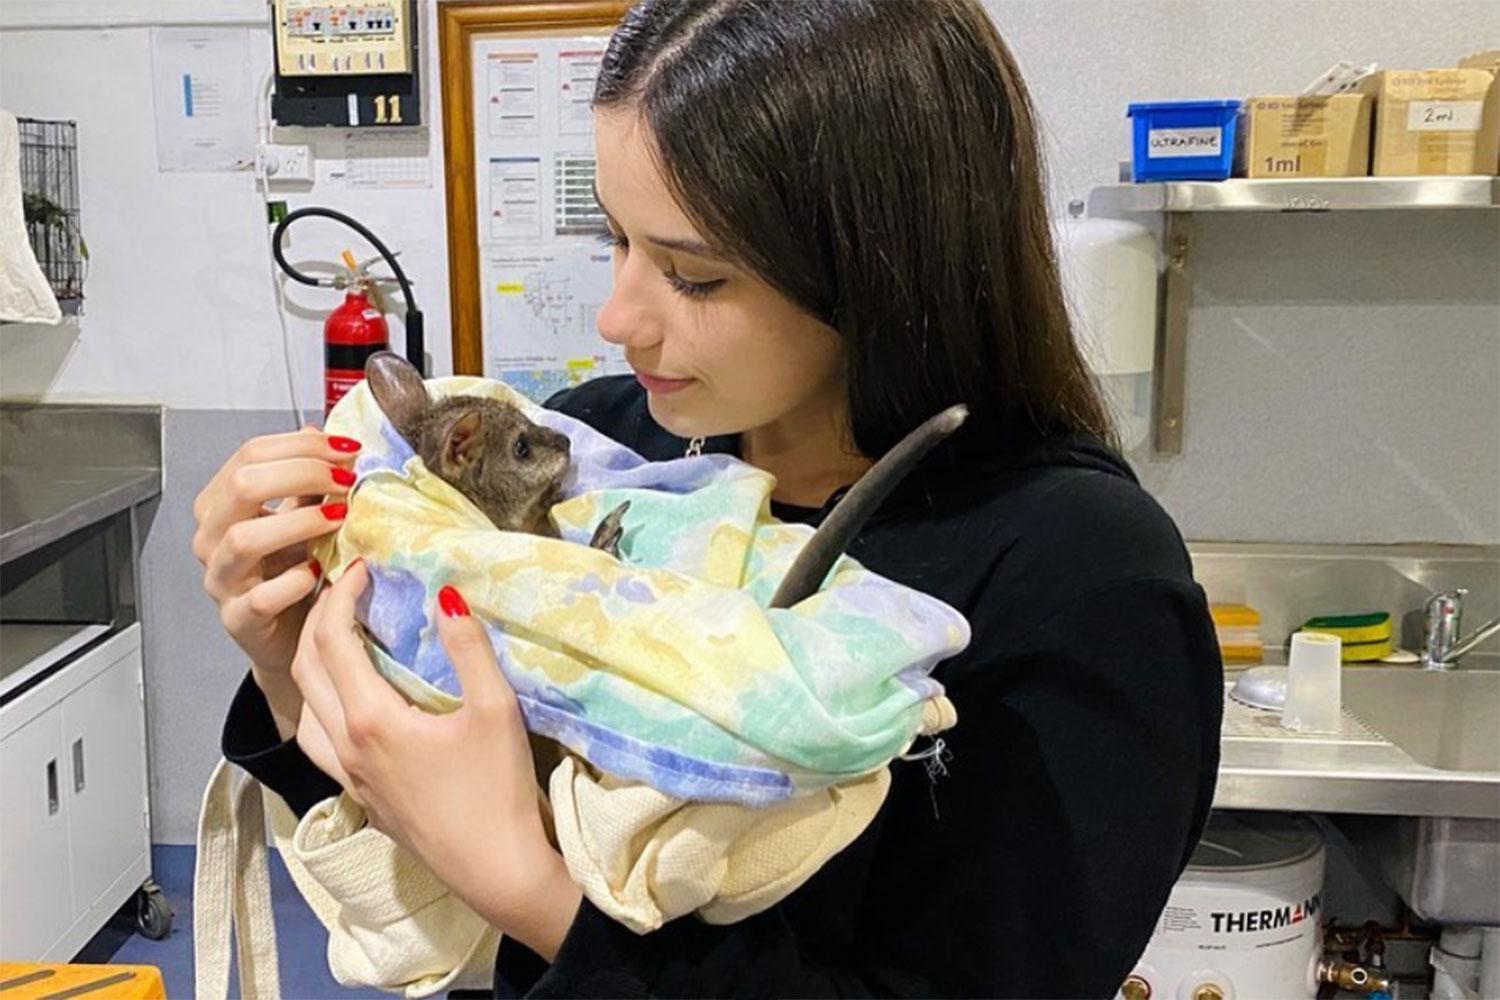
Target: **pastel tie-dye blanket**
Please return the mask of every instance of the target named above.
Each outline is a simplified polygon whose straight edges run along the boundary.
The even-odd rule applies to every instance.
[[[499,531],[459,492],[430,473],[385,418],[364,384],[350,392],[331,413],[325,430],[363,441],[348,520],[314,552],[334,578],[354,556],[363,556],[373,575],[362,609],[377,669],[412,701],[435,712],[455,708],[461,691],[433,625],[437,592],[445,583],[456,586],[485,627],[531,731],[550,737],[600,771],[688,801],[766,805],[853,780],[884,767],[918,738],[952,726],[956,715],[930,671],[968,644],[968,624],[954,608],[842,559],[819,593],[786,610],[768,610],[765,605],[812,529],[776,521],[768,511],[774,478],[730,456],[708,455],[652,463],[573,418],[539,407],[494,380],[456,377],[428,380],[430,395],[483,394],[515,403],[532,419],[570,437],[575,472],[554,517],[561,540]],[[624,500],[631,501],[618,560],[587,545],[597,522]]]

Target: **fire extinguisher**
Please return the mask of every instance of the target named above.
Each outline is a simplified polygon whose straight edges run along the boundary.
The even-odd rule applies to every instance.
[[[415,302],[410,282],[394,255],[373,232],[346,214],[327,208],[311,206],[295,210],[281,217],[272,234],[272,255],[280,269],[295,281],[311,286],[345,289],[345,301],[329,315],[324,325],[325,384],[325,415],[344,394],[363,377],[365,359],[388,346],[389,331],[375,281],[367,272],[368,265],[382,259],[391,269],[401,289],[406,307],[403,319],[407,360],[426,377],[424,319]],[[335,220],[355,230],[375,247],[380,256],[358,266],[347,249],[342,255],[348,272],[335,278],[305,275],[286,260],[282,247],[282,236],[290,224],[309,215]]]
[[[324,325],[324,374],[325,418],[339,400],[364,377],[365,362],[372,354],[389,349],[389,329],[382,310],[379,294],[365,267],[357,266],[351,253],[345,249],[343,259],[348,271],[347,290],[343,303],[328,316]]]

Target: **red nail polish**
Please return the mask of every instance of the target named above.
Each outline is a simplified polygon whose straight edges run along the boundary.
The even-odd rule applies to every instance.
[[[341,520],[347,516],[347,504],[340,502],[333,502],[321,505],[320,509],[324,517],[331,521]]]
[[[470,613],[468,606],[457,590],[452,585],[446,585],[440,589],[438,596],[439,605],[444,614],[450,617],[467,617]]]
[[[317,579],[321,578],[323,574],[322,568],[318,560],[314,559],[309,559],[308,566],[314,577]]]
[[[355,471],[341,467],[334,467],[332,470],[332,478],[336,485],[347,487],[355,484],[356,480],[356,476]]]
[[[363,447],[359,441],[343,436],[332,435],[327,437],[327,442],[334,450],[345,453],[352,453],[358,451]]]

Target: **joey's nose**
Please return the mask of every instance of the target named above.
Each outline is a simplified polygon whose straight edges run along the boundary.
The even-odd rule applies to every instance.
[[[560,452],[565,458],[570,457],[570,450],[571,444],[570,440],[566,435],[548,428],[542,428],[542,442],[548,447]]]

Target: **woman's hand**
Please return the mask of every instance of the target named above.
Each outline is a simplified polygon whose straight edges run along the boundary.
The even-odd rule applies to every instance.
[[[295,730],[301,702],[287,675],[307,611],[307,599],[317,582],[320,569],[307,559],[306,542],[336,529],[346,514],[342,499],[355,479],[347,464],[360,445],[351,439],[326,436],[310,427],[298,432],[258,437],[243,444],[217,472],[196,498],[192,509],[198,526],[192,541],[193,554],[205,568],[204,588],[218,605],[222,624],[251,661],[255,679],[265,693],[284,739]]]
[[[408,704],[375,672],[355,628],[355,602],[368,584],[368,570],[357,560],[320,597],[308,619],[291,671],[312,716],[298,734],[304,750],[363,805],[372,824],[401,844],[488,921],[549,960],[559,946],[582,898],[562,859],[547,840],[538,798],[531,752],[517,699],[501,672],[486,633],[451,586],[440,592],[439,636],[453,664],[462,690],[462,707],[445,715],[427,713]]]

